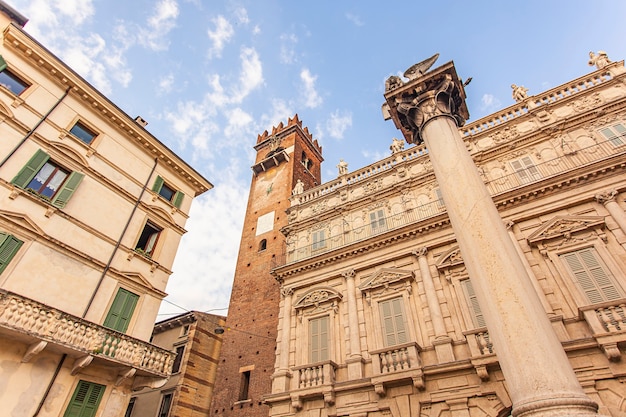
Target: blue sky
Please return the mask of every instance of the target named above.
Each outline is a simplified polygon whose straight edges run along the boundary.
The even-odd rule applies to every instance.
[[[323,181],[337,177],[336,165],[342,157],[353,171],[388,156],[392,137],[402,137],[390,121],[383,121],[380,109],[383,99],[384,81],[391,75],[401,75],[410,65],[440,52],[439,65],[453,60],[461,78],[474,78],[466,90],[471,121],[513,104],[510,87],[513,83],[527,87],[531,96],[593,71],[587,64],[589,51],[605,50],[614,62],[626,58],[626,2],[619,0],[586,2],[577,0],[500,2],[492,1],[403,2],[347,1],[317,1],[87,0],[5,0],[29,19],[25,29],[132,117],[140,115],[149,122],[147,128],[216,186],[195,201],[167,290],[169,304],[164,302],[159,319],[183,312],[182,308],[226,314],[248,191],[257,135],[297,113],[324,149]]]

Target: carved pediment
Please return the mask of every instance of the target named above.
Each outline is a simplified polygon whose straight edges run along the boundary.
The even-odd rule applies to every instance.
[[[413,279],[414,275],[413,271],[403,270],[392,268],[383,268],[373,274],[360,285],[359,289],[364,292],[372,290],[381,287],[386,287],[397,282],[406,280]]]
[[[441,255],[436,262],[436,266],[438,270],[449,268],[459,265],[463,265],[464,261],[462,255],[458,246],[456,246]]]
[[[152,285],[142,274],[133,272],[120,272],[120,274],[130,281],[143,287],[147,288],[164,296],[168,295],[167,294],[159,290]]]
[[[318,287],[312,289],[308,291],[299,298],[294,305],[295,309],[300,309],[312,306],[319,306],[320,304],[332,302],[336,300],[341,300],[342,296],[340,293],[333,288],[329,287]]]
[[[44,235],[44,231],[33,221],[26,215],[20,213],[12,212],[4,210],[0,210],[0,217],[9,222],[19,226],[24,229],[28,230],[35,234],[40,235]]]
[[[528,237],[528,242],[535,244],[544,241],[559,238],[569,238],[572,234],[598,227],[603,227],[605,223],[604,217],[598,216],[557,216],[546,222],[536,231]]]

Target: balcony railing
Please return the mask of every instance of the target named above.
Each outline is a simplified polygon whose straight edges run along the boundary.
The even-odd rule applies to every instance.
[[[419,356],[419,348],[417,344],[412,343],[395,346],[370,352],[372,358],[373,370],[374,375],[381,375],[421,368],[421,364]]]
[[[594,144],[587,147],[573,150],[569,149],[566,154],[551,159],[527,169],[485,181],[487,187],[491,195],[495,197],[512,190],[545,181],[576,169],[582,169],[586,166],[611,158],[626,156],[626,140],[618,142],[614,139]],[[334,250],[388,231],[398,229],[407,225],[420,222],[444,213],[446,209],[441,199],[414,208],[379,219],[374,223],[353,227],[346,225],[340,234],[334,235],[312,245],[296,247],[287,247],[282,255],[276,256],[273,268],[305,259]],[[317,193],[314,189],[301,199],[302,202],[317,198],[323,198],[329,191]],[[375,171],[379,172],[389,164],[381,164]],[[332,190],[336,190],[341,184],[333,182]],[[421,151],[413,157],[424,155]]]
[[[335,382],[335,375],[336,365],[331,361],[325,361],[323,362],[301,366],[294,368],[294,372],[297,377],[296,383],[297,385],[297,389],[301,389],[326,385],[333,385]]]
[[[0,291],[0,327],[32,337],[42,341],[57,345],[74,352],[76,356],[89,355],[106,360],[111,360],[126,366],[132,367],[146,374],[162,377],[166,377],[170,374],[174,354],[166,350],[64,312],[33,300],[10,292]]]
[[[618,347],[618,343],[626,342],[626,299],[622,299],[588,306],[579,308],[580,316],[583,317],[591,329],[594,337],[605,353],[608,359],[612,361],[617,361],[621,360],[621,352]]]

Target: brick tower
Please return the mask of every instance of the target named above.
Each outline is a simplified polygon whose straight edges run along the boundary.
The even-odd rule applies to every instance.
[[[296,115],[285,126],[281,123],[270,134],[266,131],[260,135],[254,148],[257,152],[243,229],[228,313],[226,331],[224,335],[211,410],[211,415],[217,417],[255,417],[268,416],[270,408],[262,403],[262,395],[271,393],[271,376],[274,370],[277,329],[280,297],[280,286],[270,274],[270,269],[283,254],[285,246],[285,238],[280,229],[287,225],[286,209],[291,205],[289,199],[298,180],[302,181],[305,190],[321,184],[322,149]]]

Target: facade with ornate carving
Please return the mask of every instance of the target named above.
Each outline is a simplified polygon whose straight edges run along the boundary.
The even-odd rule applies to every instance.
[[[132,390],[163,385],[169,376],[175,354],[149,342],[174,259],[193,198],[213,187],[210,183],[146,130],[142,118],[132,119],[24,31],[25,18],[0,1],[0,132],[0,347],[0,401],[3,415],[38,416],[120,416],[125,412]]]
[[[272,388],[264,400],[270,407],[270,416],[330,417],[487,416],[626,415],[626,365],[623,356],[626,343],[626,73],[623,62],[606,62],[590,73],[535,96],[514,89],[516,104],[467,125],[463,86],[450,62],[427,73],[427,68],[387,82],[385,117],[392,118],[411,146],[406,148],[394,140],[390,157],[290,197],[284,256],[272,271],[282,290]]]

